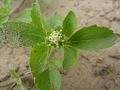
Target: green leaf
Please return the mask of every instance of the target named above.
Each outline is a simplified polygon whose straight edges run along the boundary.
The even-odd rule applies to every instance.
[[[54,1],[52,0],[43,0],[45,3],[50,4]]]
[[[3,5],[5,6],[0,7],[0,27],[2,27],[2,24],[8,21],[8,19],[9,7],[7,5]],[[6,0],[4,0],[4,1],[5,1]]]
[[[27,87],[22,84],[22,81],[20,77],[15,71],[11,71],[10,73],[11,77],[15,79],[15,82],[18,83],[16,84],[20,86],[21,90],[29,90]],[[32,90],[33,90],[33,89],[32,88]]]
[[[40,7],[38,3],[33,3],[32,6],[31,15],[33,23],[38,26],[41,26],[41,20],[40,22],[41,16],[40,18],[41,14]]]
[[[50,79],[52,90],[59,90],[61,85],[61,76],[59,72],[60,71],[54,70],[49,70]]]
[[[77,19],[74,13],[75,12],[70,11],[66,17],[65,18],[63,22],[63,32],[67,37],[71,36],[74,31],[76,28],[77,23]]]
[[[38,2],[34,3],[33,3],[31,12],[32,22],[32,23],[44,31],[46,31],[47,25],[46,27],[46,23],[43,16],[42,16],[39,4]]]
[[[45,70],[47,67],[47,58],[49,50],[48,46],[45,44],[42,44],[34,46],[30,56],[30,66],[34,79],[35,77],[35,82],[37,89],[38,90],[59,90],[61,82],[61,80],[60,75],[58,71],[54,70],[48,71],[50,70]]]
[[[31,8],[27,8],[25,9],[17,15],[17,17],[13,20],[16,21],[18,22],[18,21],[22,22],[31,23],[32,22],[31,15]]]
[[[6,16],[1,16],[0,14],[0,27],[2,27],[2,24],[8,21],[8,17]]]
[[[62,15],[61,17],[57,12],[52,15],[52,16],[48,18],[47,22],[48,28],[49,30],[57,28],[57,27],[62,25],[63,17],[62,19]]]
[[[9,6],[11,2],[11,0],[3,0],[4,4],[4,5],[8,5]]]
[[[70,46],[65,46],[64,49],[64,55],[63,68],[67,69],[74,65],[77,61],[77,53],[76,49]]]
[[[116,35],[113,33],[113,31],[106,27],[93,25],[92,26],[86,27],[83,28],[78,31],[68,40],[68,44],[74,47],[76,47],[82,50],[95,50],[105,48],[107,48],[111,46],[115,43],[116,39]]]
[[[9,11],[9,10],[8,6],[4,6],[0,8],[0,15],[3,16],[7,16],[7,15]]]
[[[32,73],[35,78],[39,76],[46,68],[47,62],[47,58],[49,50],[48,46],[44,44],[42,44],[34,46],[30,56],[30,66]]]
[[[61,58],[56,57],[52,57],[50,61],[50,64],[51,68],[63,68],[63,59]]]
[[[37,28],[30,24],[22,22],[6,22],[8,23],[4,23],[3,26],[6,31],[6,36],[8,40],[12,45],[15,45],[20,46],[18,45],[29,46],[36,45],[37,43],[41,43],[45,41],[44,39],[45,37],[45,33],[41,31]]]
[[[9,43],[9,45],[13,47],[17,47],[21,45],[19,38],[19,37],[18,33],[13,31],[9,31],[4,29],[4,31],[3,29],[5,39],[3,40],[8,43]]]
[[[17,85],[21,85],[22,83],[21,79],[18,74],[14,71],[11,71],[10,74],[12,77],[13,78],[14,78],[17,84]]]
[[[47,70],[45,71],[39,76],[38,77],[36,80],[37,86],[37,90],[59,90],[61,85],[61,77],[59,72],[55,70]]]

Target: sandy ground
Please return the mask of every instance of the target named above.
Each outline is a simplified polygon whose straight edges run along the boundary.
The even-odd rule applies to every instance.
[[[77,64],[71,69],[66,71],[62,74],[62,83],[61,90],[120,90],[120,39],[118,36],[118,39],[116,43],[113,47],[107,49],[101,50],[94,52],[87,52],[79,51],[79,60]],[[120,34],[120,0],[55,0],[51,5],[41,4],[43,12],[46,16],[47,16],[56,11],[57,11],[62,15],[66,15],[69,10],[73,10],[76,14],[78,18],[78,28],[80,28],[86,25],[95,24],[107,26],[111,27],[114,31],[115,32]],[[23,72],[27,70],[29,59],[28,57],[30,50],[29,48],[10,48],[8,45],[0,44],[0,76],[1,80],[4,76],[6,76],[10,70],[15,70],[19,66],[20,68],[19,73]],[[5,90],[7,89],[0,88],[0,90]],[[27,5],[25,3],[22,8]],[[16,88],[15,90],[20,90]],[[3,84],[1,83],[0,83],[1,86]],[[5,81],[8,82],[10,81]]]

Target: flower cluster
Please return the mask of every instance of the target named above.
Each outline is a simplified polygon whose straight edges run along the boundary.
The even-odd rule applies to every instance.
[[[58,48],[60,47],[60,43],[63,42],[64,42],[62,34],[62,30],[59,31],[55,30],[51,32],[48,38],[49,44],[49,46],[53,46],[52,45]]]

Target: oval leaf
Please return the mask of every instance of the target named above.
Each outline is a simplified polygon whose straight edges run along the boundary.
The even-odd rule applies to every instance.
[[[49,49],[47,45],[43,44],[38,45],[34,46],[30,56],[30,66],[32,73],[35,78],[38,76],[45,70],[47,62],[47,58]]]
[[[45,35],[45,33],[41,31],[37,28],[30,24],[22,22],[6,22],[8,23],[4,23],[3,26],[6,32],[6,36],[8,40],[11,44],[16,46],[16,43],[19,47],[19,45],[28,46],[36,45],[37,43],[41,43],[45,41],[44,39]]]
[[[35,81],[36,81],[37,86],[37,90],[59,90],[61,85],[61,77],[59,72],[55,70],[48,70],[44,71],[43,73],[40,73],[42,74],[38,76]]]
[[[111,46],[115,43],[116,37],[116,36],[113,32],[113,31],[106,27],[99,26],[93,25],[88,27],[83,28],[78,31],[68,40],[68,44],[74,47],[76,47],[83,50],[95,50],[105,48],[107,48]]]
[[[18,21],[22,22],[31,23],[32,22],[31,15],[31,8],[27,8],[25,9],[17,15],[17,17],[13,20],[16,21],[18,22]]]
[[[66,17],[65,18],[63,22],[63,32],[67,37],[71,36],[74,31],[76,28],[77,23],[77,19],[74,13],[75,12],[70,11]]]
[[[37,3],[33,3],[32,6],[31,14],[32,22],[33,24],[44,31],[46,31],[47,27],[46,23],[43,16],[42,16],[40,8],[38,1],[38,0],[35,2]]]
[[[77,50],[74,48],[70,46],[66,46],[65,48],[64,46],[64,55],[63,68],[67,69],[74,65],[76,63],[77,59]]]
[[[2,27],[2,24],[8,21],[8,17],[6,16],[1,16],[0,14],[0,27]]]
[[[57,28],[57,27],[62,25],[63,17],[62,19],[62,15],[61,17],[57,12],[55,13],[49,18],[48,18],[47,22],[48,28],[49,30]]]

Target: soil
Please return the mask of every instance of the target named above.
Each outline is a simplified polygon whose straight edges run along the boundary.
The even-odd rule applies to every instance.
[[[61,90],[120,90],[120,35],[118,35],[118,39],[115,45],[114,45],[110,48],[93,52],[89,52],[81,51],[79,49],[78,62],[73,68],[63,71],[62,76],[62,83]],[[120,34],[120,0],[54,0],[54,2],[50,5],[46,5],[44,2],[40,3],[44,15],[48,16],[52,14],[53,12],[58,11],[62,16],[66,15],[69,10],[73,10],[76,14],[78,18],[78,28],[81,28],[86,25],[96,24],[101,25],[107,26],[114,30],[116,33]],[[0,80],[5,79],[4,77],[9,74],[10,69],[11,70],[15,70],[19,67],[18,71],[20,74],[24,72],[28,69],[29,58],[30,48],[12,48],[10,47],[6,44],[0,44]],[[27,0],[21,7],[21,8],[18,12],[24,8],[25,6],[29,7],[32,0]],[[8,83],[12,80],[10,79],[8,80],[3,81],[5,82],[0,82],[0,86]],[[13,7],[16,6],[17,2],[21,0],[14,0],[13,5]],[[7,87],[3,88],[0,87],[0,90],[7,90]],[[18,90],[20,89],[16,87],[14,90]],[[27,2],[29,1],[30,3]]]

